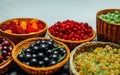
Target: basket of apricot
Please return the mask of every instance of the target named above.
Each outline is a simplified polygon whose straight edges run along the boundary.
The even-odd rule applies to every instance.
[[[61,67],[65,65],[64,64],[68,62],[70,54],[70,50],[69,49],[64,43],[52,40],[52,39],[38,37],[32,38],[31,38],[23,41],[17,44],[13,51],[12,52],[12,56],[15,62],[25,71],[30,74],[35,75],[49,75],[55,72],[61,68]]]
[[[0,26],[0,34],[5,37],[8,38],[16,44],[25,39],[34,37],[39,36],[43,37],[44,36],[45,36],[47,29],[47,25],[44,21],[34,18],[16,18],[8,20],[7,20],[1,23]]]
[[[12,63],[12,59],[13,61],[11,54],[11,52],[15,46],[13,42],[8,39],[5,38],[0,36],[0,75],[5,73],[9,68]]]
[[[50,27],[49,27],[47,32],[49,36],[53,39],[57,40],[66,44],[67,44],[67,45],[70,49],[71,50],[75,47],[80,44],[94,39],[96,35],[95,31],[93,29],[89,24],[85,22],[86,23],[80,22],[79,22],[72,20],[66,20],[62,22],[59,21]]]
[[[102,42],[98,41],[96,42],[90,42],[84,43],[78,46],[71,52],[70,57],[70,65],[69,63],[70,71],[71,75],[112,75],[110,74],[116,75],[120,75],[120,49],[119,45],[114,43],[108,42]]]
[[[99,41],[107,41],[111,42],[118,43],[120,42],[120,9],[103,9],[105,10],[101,10],[97,12],[96,17],[96,25],[97,29],[96,27],[97,31],[97,37]]]

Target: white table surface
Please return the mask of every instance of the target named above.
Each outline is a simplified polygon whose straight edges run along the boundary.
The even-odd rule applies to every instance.
[[[62,21],[68,19],[77,21],[82,22],[88,22],[95,30],[96,28],[96,13],[100,10],[110,8],[120,8],[120,0],[0,0],[0,22],[1,22],[8,19],[20,17],[31,17],[40,19],[44,21],[49,25],[47,26],[50,26],[57,22],[58,21]]]

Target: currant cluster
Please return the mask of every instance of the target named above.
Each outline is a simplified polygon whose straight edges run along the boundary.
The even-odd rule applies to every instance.
[[[24,49],[22,49],[20,54],[17,56],[18,60],[19,60],[23,63],[31,66],[38,67],[46,67],[54,65],[62,61],[66,56],[66,51],[64,47],[62,46],[60,46],[54,43],[54,40],[50,39],[51,40],[46,41],[48,40],[39,40],[32,44],[30,44],[30,46],[28,48]]]
[[[107,12],[109,13],[99,15],[99,19],[100,18],[103,20],[113,24],[120,24],[120,12],[119,11],[115,11],[113,12]]]
[[[66,20],[62,22],[59,21],[50,27],[49,28],[50,33],[54,36],[57,37],[61,38],[62,39],[76,41],[84,40],[89,38],[93,36],[92,28],[88,23],[78,22],[71,20]]]
[[[10,42],[4,38],[0,38],[0,63],[5,62],[11,55],[12,47]]]

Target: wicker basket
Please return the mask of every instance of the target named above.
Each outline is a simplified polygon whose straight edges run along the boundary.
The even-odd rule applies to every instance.
[[[0,63],[0,75],[5,73],[7,70],[8,72],[8,70],[10,67],[12,63],[12,59],[13,61],[12,56],[11,56],[4,62]],[[7,39],[11,44],[13,48],[15,47],[14,43],[8,39]],[[0,35],[0,38],[4,38],[5,37],[1,37]]]
[[[71,52],[70,59],[70,63],[69,68],[70,66],[70,71],[71,75],[79,75],[79,74],[76,70],[74,64],[75,66],[74,62],[73,62],[75,57],[81,53],[85,52],[90,50],[90,48],[95,49],[97,47],[106,47],[104,46],[109,45],[113,48],[117,48],[118,50],[119,46],[118,45],[110,42],[101,42],[97,41],[99,42],[89,42],[82,44],[78,46]]]
[[[64,43],[68,46],[71,51],[78,45],[82,43],[90,41],[94,39],[96,35],[95,31],[93,29],[93,36],[85,40],[76,41],[66,40],[58,38],[52,35],[49,31],[50,30],[47,30],[47,34],[53,39]]]
[[[107,41],[116,43],[120,42],[120,24],[112,24],[103,20],[98,17],[99,15],[108,13],[109,12],[114,12],[116,10],[120,12],[120,9],[105,9],[103,10],[102,10],[98,12],[97,11],[96,18],[96,25],[97,29],[96,27],[97,31],[97,37],[99,41]]]
[[[42,24],[46,27],[45,28],[37,32],[28,34],[9,34],[4,31],[0,29],[0,33],[2,37],[3,36],[10,39],[12,41],[16,44],[25,39],[39,36],[41,37],[45,36],[47,29],[48,28],[47,25],[44,21],[40,20],[42,22],[40,23],[44,23]],[[29,21],[34,18],[13,18],[15,19],[10,19],[5,21],[0,24],[1,25],[7,23],[8,23],[12,20],[16,19],[22,21],[22,20],[25,21]]]
[[[67,55],[65,59],[59,63],[50,67],[40,68],[36,67],[32,67],[24,64],[17,59],[17,55],[19,54],[21,48],[26,48],[32,43],[33,43],[38,40],[49,40],[46,38],[34,37],[36,38],[31,38],[23,41],[17,44],[15,48],[14,48],[12,52],[12,56],[15,62],[25,71],[30,74],[35,75],[49,75],[55,72],[61,68],[63,66],[64,66],[65,63],[69,60],[70,52],[69,48],[64,44],[60,42],[56,41],[54,42],[62,46],[64,46],[67,52]]]

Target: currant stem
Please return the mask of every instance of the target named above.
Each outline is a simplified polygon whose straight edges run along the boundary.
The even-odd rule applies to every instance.
[[[59,49],[60,48],[64,48],[64,46],[60,46],[56,48],[51,49],[54,50],[52,51]]]

